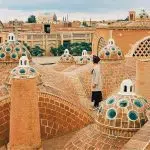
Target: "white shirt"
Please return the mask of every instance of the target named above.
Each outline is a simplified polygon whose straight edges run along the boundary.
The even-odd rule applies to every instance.
[[[92,86],[91,84],[92,88],[92,91],[101,91],[102,89],[102,84],[101,75],[100,64],[99,66],[98,64],[94,66],[92,72]],[[95,83],[96,87],[94,89],[93,86]]]

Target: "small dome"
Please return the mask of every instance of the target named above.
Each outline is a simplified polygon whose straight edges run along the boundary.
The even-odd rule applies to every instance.
[[[134,133],[138,129],[142,127],[148,120],[146,113],[146,112],[148,105],[147,100],[134,94],[131,94],[134,92],[128,91],[128,86],[130,90],[131,85],[133,88],[133,84],[132,81],[128,79],[129,80],[124,80],[121,85],[120,93],[118,93],[115,95],[113,95],[106,100],[102,102],[101,103],[100,111],[98,115],[97,120],[101,126],[106,126],[109,128],[111,128],[116,131],[117,136],[121,136],[123,137],[130,136],[125,132],[129,132],[130,131]],[[124,89],[122,92],[122,88],[125,86],[127,86],[127,93],[129,94],[124,93]],[[133,134],[129,135],[132,136]],[[121,130],[120,131],[120,132],[117,131]]]
[[[12,70],[7,78],[5,82],[5,85],[8,87],[10,87],[12,83],[12,79],[15,78],[20,79],[35,78],[36,78],[37,85],[41,85],[42,83],[41,76],[34,68],[30,66],[29,61],[27,57],[28,56],[22,56],[19,61],[19,65]]]
[[[142,9],[138,12],[135,13],[137,14],[136,17],[138,19],[149,19],[149,14],[143,9]]]
[[[31,60],[31,56],[30,53],[26,47],[21,43],[17,41],[14,34],[13,33],[9,33],[8,37],[8,41],[5,43],[0,44],[0,62],[19,62],[19,60],[22,56],[26,56],[30,59],[28,60]]]
[[[114,39],[109,39],[108,43],[99,53],[99,57],[103,60],[120,60],[124,59],[124,55],[122,51],[119,47],[116,46]]]
[[[82,52],[82,56],[80,57],[77,63],[78,64],[85,64],[89,63],[91,59],[90,58],[90,57],[87,52],[88,51],[84,50]]]
[[[12,78],[32,78],[38,75],[37,74],[37,73],[35,69],[31,67],[30,67],[28,58],[26,57],[28,56],[22,56],[19,61],[19,65],[11,71]]]
[[[59,63],[75,63],[74,57],[70,54],[68,49],[66,49],[65,48],[64,53],[60,58]]]

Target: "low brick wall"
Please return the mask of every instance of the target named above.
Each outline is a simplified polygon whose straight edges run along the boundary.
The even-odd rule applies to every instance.
[[[150,121],[148,121],[134,136],[130,139],[128,143],[123,146],[122,150],[150,150],[150,129],[149,131],[150,127]]]
[[[41,93],[40,95],[39,102],[40,117],[41,129],[41,133],[42,139],[46,139],[54,137],[54,136],[63,135],[70,132],[80,129],[93,122],[92,118],[84,111],[83,110],[82,108],[74,106],[73,104],[58,97],[54,95],[49,95],[45,93]]]
[[[42,139],[46,139],[54,137],[54,136],[63,135],[69,132],[74,131],[80,129],[93,122],[93,120],[88,114],[85,110],[84,110],[78,106],[76,106],[61,98],[54,95],[50,95],[46,93],[41,93],[39,99],[40,122],[41,126],[41,135]],[[0,146],[4,145],[4,144],[8,143],[9,137],[9,132],[10,112],[10,99],[9,97],[2,100],[0,102]]]
[[[0,146],[1,146],[7,143],[9,139],[9,128],[10,112],[10,98],[7,98],[1,101],[0,102]]]

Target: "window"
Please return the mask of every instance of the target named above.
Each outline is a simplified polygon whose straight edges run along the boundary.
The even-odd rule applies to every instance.
[[[25,65],[27,65],[27,61],[25,59],[24,64]]]
[[[134,87],[130,86],[130,92],[132,92],[133,88]]]
[[[127,86],[124,86],[124,92],[127,92]]]

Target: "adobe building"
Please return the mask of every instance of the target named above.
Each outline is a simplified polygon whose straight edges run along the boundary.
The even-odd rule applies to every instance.
[[[27,49],[25,49],[22,43],[18,42],[15,36],[11,33],[8,38],[7,42],[1,45],[0,58],[1,74],[0,87],[0,146],[7,148],[9,143],[10,148],[16,145],[28,145],[30,142],[31,149],[35,148],[40,148],[39,144],[42,140],[42,146],[44,150],[63,149],[61,150],[76,149],[95,149],[106,150],[137,149],[140,147],[140,150],[148,150],[150,146],[150,136],[149,129],[150,123],[149,106],[149,82],[145,82],[149,79],[149,61],[145,58],[148,53],[149,42],[145,41],[143,48],[138,44],[133,47],[131,57],[127,57],[124,52],[113,37],[109,37],[108,41],[103,48],[98,52],[101,59],[99,66],[101,70],[102,82],[103,101],[98,111],[90,111],[91,105],[90,99],[91,95],[91,77],[92,63],[75,64],[76,60],[72,55],[70,55],[68,50],[60,57],[60,61],[53,65],[41,65],[34,62]],[[18,121],[20,116],[24,117],[31,116],[27,122],[22,121]],[[22,130],[16,130],[16,123],[22,125]],[[132,54],[139,53],[140,55],[136,55],[137,63]],[[18,92],[18,89],[24,97],[22,98]],[[141,59],[142,54],[146,51],[144,57]],[[35,127],[31,132],[32,124]],[[33,136],[37,137],[31,140],[32,135]],[[139,51],[138,46],[140,47],[142,52]],[[30,61],[30,66],[27,58],[28,57]],[[28,101],[25,103],[20,103],[23,101]],[[20,110],[20,115],[16,112]],[[26,82],[27,80],[31,80],[31,82]],[[84,52],[87,60],[87,57],[85,51]],[[30,137],[26,141],[26,137]],[[26,91],[23,90],[25,87]]]
[[[150,24],[150,19],[149,14],[144,10],[139,11],[141,12],[130,11],[129,14],[129,21],[117,21],[113,23],[107,24],[101,24],[97,25],[97,27],[93,37],[93,42],[92,49],[94,54],[97,54],[106,44],[106,40],[107,42],[110,36],[110,31],[112,31],[112,35],[113,39],[117,42],[117,45],[121,48],[125,55],[129,53],[131,53],[132,50],[135,45],[137,46],[137,49],[144,49],[141,51],[145,51],[146,49],[144,42],[149,42]],[[139,55],[139,56],[142,54],[142,55],[147,57],[147,54],[149,57],[149,54],[141,53],[141,54],[131,54],[134,56]],[[137,44],[138,41],[140,41],[140,43]]]
[[[66,23],[61,22],[57,24],[51,23],[40,23],[42,22],[36,23],[23,23],[16,20],[5,24],[0,23],[0,33],[1,31],[0,38],[0,43],[2,43],[7,42],[7,38],[9,33],[12,32],[14,32],[19,42],[24,43],[29,43],[27,44],[31,47],[39,46],[45,50],[45,54],[46,56],[50,56],[51,54],[51,47],[56,48],[60,45],[62,45],[65,43],[85,42],[92,43],[93,35],[95,28],[81,27],[80,27],[79,23],[73,22],[71,26],[66,25]]]

